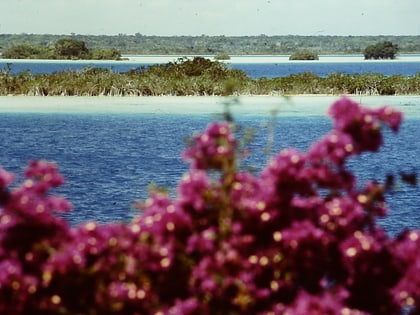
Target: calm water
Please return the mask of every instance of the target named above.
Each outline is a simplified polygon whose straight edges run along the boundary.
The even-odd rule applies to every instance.
[[[387,76],[396,75],[408,75],[413,76],[420,72],[420,62],[404,61],[387,62],[369,61],[347,62],[320,62],[322,61],[312,62],[306,62],[280,63],[246,64],[233,64],[231,67],[242,70],[247,73],[250,77],[255,78],[267,77],[268,78],[281,77],[306,72],[311,72],[317,75],[324,77],[336,72],[347,74],[379,73]]]
[[[227,62],[228,67],[242,70],[248,74],[251,78],[258,78],[265,77],[270,78],[277,77],[281,77],[304,72],[310,72],[322,76],[326,76],[331,73],[340,72],[345,74],[376,73],[380,73],[386,75],[415,75],[420,72],[420,61],[417,59],[412,59],[401,57],[401,60],[383,61],[375,61],[363,60],[362,57],[357,58],[351,57],[344,62],[331,60],[323,62],[322,58],[318,61],[290,61],[275,62],[273,61],[252,63],[242,62],[240,57],[238,62],[232,63]],[[28,70],[33,74],[50,73],[68,70],[80,70],[89,67],[110,69],[115,72],[125,72],[152,65],[152,63],[129,61],[43,61],[17,60],[9,61],[7,60],[0,60],[0,69],[6,69],[10,65],[10,73],[15,74],[23,71]],[[262,60],[271,58],[260,57]]]
[[[131,202],[137,199],[144,199],[147,195],[147,186],[151,183],[169,187],[173,195],[178,181],[188,167],[180,158],[181,151],[185,148],[184,138],[202,129],[214,118],[210,115],[155,114],[84,114],[0,113],[0,165],[11,171],[20,172],[28,160],[42,158],[56,161],[67,180],[66,186],[58,192],[66,195],[74,203],[74,209],[67,217],[73,225],[86,220],[95,220],[106,222],[130,219],[136,212],[130,209]],[[420,118],[410,118],[405,121],[401,132],[396,136],[386,137],[386,145],[380,154],[366,155],[352,162],[351,166],[363,180],[376,179],[382,181],[388,173],[398,171],[410,172],[419,170],[420,147],[417,142],[420,131]],[[324,117],[315,115],[307,117],[294,115],[278,119],[275,132],[275,150],[291,146],[305,150],[310,143],[329,130],[331,122]],[[402,186],[387,197],[392,208],[390,216],[382,222],[388,231],[395,233],[405,228],[420,228],[420,187]],[[270,118],[264,116],[240,115],[236,118],[240,124],[258,130],[252,146],[253,154],[244,167],[252,166],[259,170],[267,160],[267,156],[263,153],[267,143],[267,124]]]

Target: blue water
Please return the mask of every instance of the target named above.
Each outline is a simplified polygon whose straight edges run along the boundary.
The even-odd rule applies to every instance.
[[[231,67],[242,70],[248,74],[252,78],[259,78],[264,77],[268,78],[281,77],[306,72],[311,72],[319,76],[325,77],[332,73],[354,74],[373,73],[379,73],[387,76],[396,75],[402,75],[413,76],[420,72],[420,62],[406,61],[398,61],[384,62],[372,61],[338,62],[309,62],[273,63],[251,64],[232,64]]]
[[[304,72],[311,72],[320,76],[326,76],[332,73],[338,72],[346,74],[379,73],[387,76],[394,75],[406,75],[413,76],[420,73],[420,61],[395,60],[382,62],[380,61],[366,61],[362,59],[356,59],[355,61],[345,62],[325,62],[321,61],[266,63],[227,63],[228,67],[242,70],[252,78],[259,78],[264,77],[268,78],[281,77]],[[71,61],[65,62],[61,61],[35,62],[24,60],[13,60],[13,62],[5,60],[0,60],[0,70],[5,70],[10,66],[10,74],[16,74],[28,70],[33,74],[51,73],[69,70],[81,70],[85,68],[105,68],[119,73],[137,69],[141,67],[146,68],[152,64],[126,61],[94,62],[96,61]]]
[[[67,196],[74,205],[74,210],[65,216],[73,225],[88,220],[95,220],[105,222],[128,220],[138,212],[130,207],[133,201],[146,198],[149,183],[168,187],[173,196],[178,181],[188,167],[180,157],[181,151],[185,148],[184,139],[197,131],[201,131],[212,118],[211,116],[168,114],[44,114],[0,113],[0,165],[11,171],[20,173],[28,160],[43,158],[56,161],[68,182],[58,192]],[[396,136],[386,137],[386,145],[379,154],[364,156],[351,162],[351,166],[363,180],[376,179],[382,181],[388,173],[401,171],[410,172],[419,170],[420,147],[417,142],[420,131],[420,118],[406,120],[400,133]],[[276,124],[273,149],[276,151],[282,148],[292,146],[304,150],[316,139],[329,130],[331,122],[322,116],[299,117],[280,117]],[[403,185],[387,197],[391,208],[390,216],[381,222],[390,233],[396,233],[406,228],[420,228],[420,188]],[[252,154],[250,159],[245,161],[243,168],[253,167],[258,171],[269,158],[264,151],[267,145],[269,117],[245,115],[236,117],[241,126],[253,127],[257,132],[252,145]]]

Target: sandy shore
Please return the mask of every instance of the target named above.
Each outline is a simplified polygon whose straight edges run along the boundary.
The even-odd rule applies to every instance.
[[[42,97],[20,96],[1,96],[0,101],[0,113],[65,113],[118,114],[186,114],[209,115],[222,112],[226,102],[233,99],[218,97],[201,97],[189,96],[185,97],[173,96],[145,97]],[[325,115],[329,106],[340,97],[338,96],[308,95],[286,98],[279,96],[243,96],[238,98],[238,103],[230,107],[233,114],[248,115],[268,115],[273,110],[279,110],[279,115],[284,116],[313,115]],[[369,106],[390,105],[402,110],[407,117],[420,117],[420,96],[350,96],[353,100]]]

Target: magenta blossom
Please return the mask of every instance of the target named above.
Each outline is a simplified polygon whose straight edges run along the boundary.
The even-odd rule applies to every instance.
[[[382,143],[382,127],[387,126],[397,132],[403,115],[388,106],[370,110],[344,97],[333,104],[329,112],[334,121],[334,128],[304,153],[290,147],[275,154],[259,175],[238,170],[238,145],[232,124],[220,122],[209,125],[203,133],[196,136],[183,156],[192,166],[179,182],[176,197],[172,198],[162,191],[153,191],[147,200],[139,204],[141,212],[130,222],[106,224],[87,222],[72,228],[55,213],[69,210],[72,206],[65,198],[53,195],[52,190],[64,183],[56,165],[45,161],[30,162],[22,185],[10,188],[15,176],[0,168],[0,314],[22,315],[26,314],[187,315],[229,314],[234,315],[305,315],[310,314],[373,315],[420,314],[420,231],[405,231],[396,237],[390,237],[375,221],[388,213],[384,186],[374,182],[360,183],[347,166],[348,159],[368,151],[377,151]]]

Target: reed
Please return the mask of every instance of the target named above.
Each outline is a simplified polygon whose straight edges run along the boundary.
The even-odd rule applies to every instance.
[[[77,71],[67,71],[50,74],[44,74],[34,75],[27,71],[12,75],[8,69],[0,71],[0,95],[75,96],[155,96],[166,95],[179,96],[192,95],[196,96],[219,95],[263,95],[324,94],[331,95],[350,94],[373,95],[412,95],[420,94],[420,72],[414,76],[405,76],[399,75],[387,76],[375,73],[348,75],[340,73],[332,73],[325,78],[308,72],[270,79],[266,78],[252,79],[244,71],[228,68],[225,64],[215,61],[211,61],[201,57],[197,57],[193,59],[181,58],[176,61],[161,65],[154,65],[148,68],[141,68],[125,73],[116,73],[109,69],[87,68]]]

